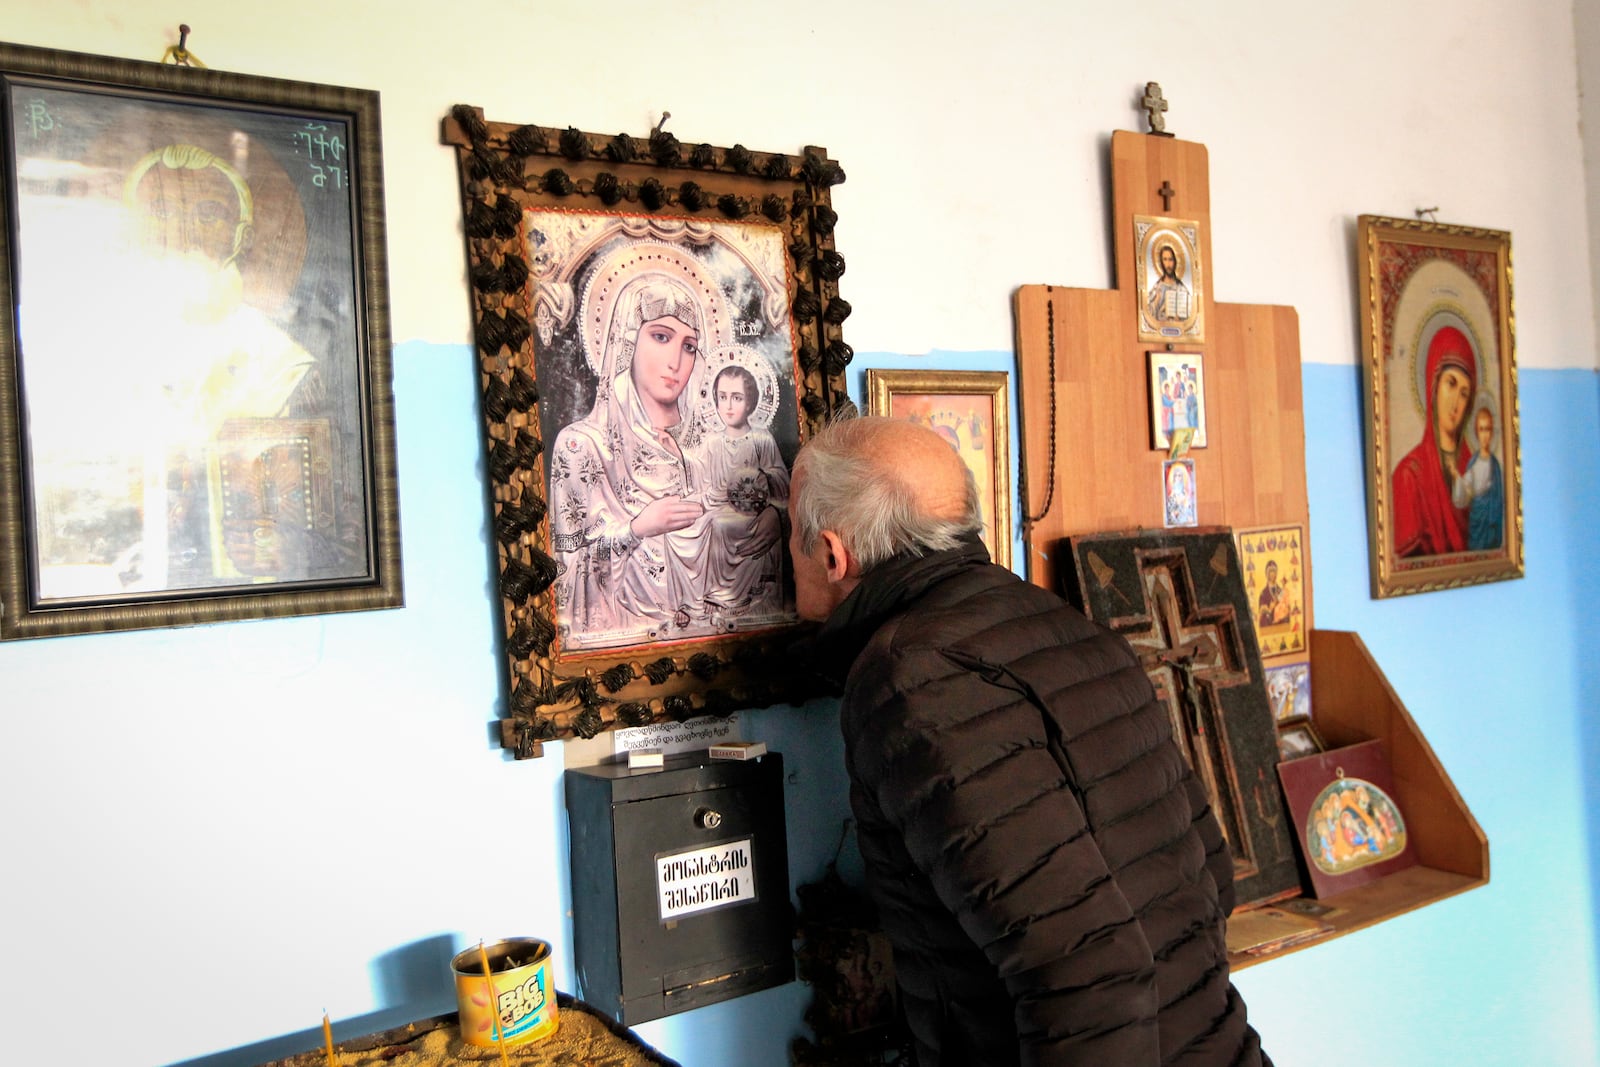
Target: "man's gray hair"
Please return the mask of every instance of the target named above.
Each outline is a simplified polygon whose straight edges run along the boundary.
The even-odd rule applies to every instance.
[[[897,554],[908,552],[918,555],[957,547],[963,536],[982,530],[978,491],[972,473],[963,463],[964,497],[961,518],[953,519],[927,514],[920,502],[918,486],[908,483],[894,467],[873,460],[877,418],[863,417],[831,422],[811,438],[800,452],[795,465],[796,474],[804,477],[800,493],[790,502],[801,551],[812,552],[823,529],[835,531],[856,558],[863,573]]]

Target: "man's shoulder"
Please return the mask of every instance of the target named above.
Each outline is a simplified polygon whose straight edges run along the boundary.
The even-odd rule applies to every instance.
[[[900,617],[907,634],[957,632],[992,624],[995,618],[1005,618],[1015,614],[1031,614],[1061,610],[1073,612],[1072,608],[1056,593],[1025,581],[1007,569],[991,562],[969,568],[932,587],[927,594],[909,605]]]
[[[862,657],[878,661],[880,669],[913,666],[927,656],[980,662],[1000,666],[1024,655],[1046,649],[1070,656],[1069,648],[1105,632],[1054,592],[1021,580],[1003,568],[992,565],[962,575],[960,579],[943,585],[886,622],[875,632]]]
[[[852,665],[842,697],[843,725],[847,741],[866,731],[892,731],[903,716],[914,715],[919,729],[967,722],[996,703],[982,694],[989,686],[1044,695],[1083,690],[1083,686],[1122,675],[1119,685],[1147,685],[1136,654],[1123,637],[1092,621],[1052,592],[1020,581],[982,588],[965,599],[944,603],[921,603],[879,625]]]

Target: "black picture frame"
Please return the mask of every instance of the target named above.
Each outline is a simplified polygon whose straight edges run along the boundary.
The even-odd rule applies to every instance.
[[[643,137],[487,121],[479,110],[460,104],[442,122],[442,140],[457,148],[481,383],[507,670],[508,714],[501,720],[502,743],[521,757],[538,755],[542,741],[797,700],[807,689],[784,652],[799,628],[784,538],[752,556],[739,555],[748,530],[782,524],[788,467],[803,440],[827,419],[855,413],[843,377],[852,354],[840,331],[851,306],[838,293],[845,262],[834,247],[830,188],[844,179],[843,168],[814,146],[796,155],[682,143],[661,124]],[[639,406],[648,389],[636,375],[644,286],[660,284],[659,295],[693,322],[681,332],[698,348],[651,426]],[[704,450],[733,436],[714,416],[714,370],[744,361],[764,409],[746,421],[768,435],[761,459],[738,468],[761,473],[723,484]],[[692,526],[638,533],[639,510],[668,496],[705,507]]]
[[[0,567],[0,638],[13,639],[394,607],[403,604],[398,515],[378,93],[0,43],[0,156],[5,184],[0,213]]]

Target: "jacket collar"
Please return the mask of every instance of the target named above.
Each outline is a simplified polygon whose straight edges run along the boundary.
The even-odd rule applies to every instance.
[[[882,625],[920,599],[929,589],[962,570],[989,562],[989,555],[978,533],[965,534],[953,549],[919,554],[904,551],[873,568],[824,622],[811,643],[814,667],[836,685],[841,685],[858,655]]]

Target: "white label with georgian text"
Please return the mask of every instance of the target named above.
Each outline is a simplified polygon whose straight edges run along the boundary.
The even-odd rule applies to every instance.
[[[704,748],[725,741],[741,739],[739,716],[735,713],[720,719],[710,715],[679,722],[670,722],[612,731],[613,750],[614,754],[624,754],[633,749],[656,748],[666,755]]]
[[[750,837],[691,851],[656,857],[660,920],[664,922],[702,911],[754,901],[756,897]]]

